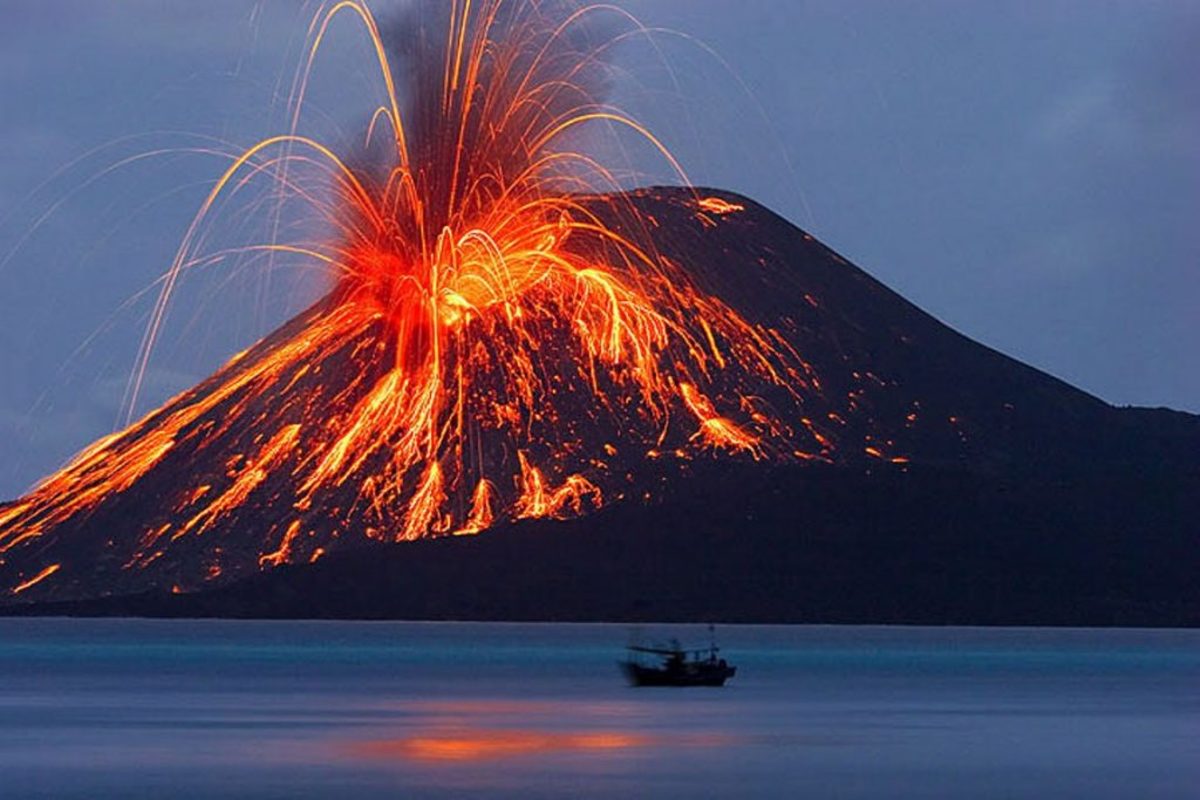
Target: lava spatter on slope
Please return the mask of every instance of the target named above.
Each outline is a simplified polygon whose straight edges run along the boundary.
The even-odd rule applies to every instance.
[[[587,25],[596,14],[614,15],[634,32],[638,24],[612,8],[553,2],[432,3],[406,32],[403,111],[389,44],[365,3],[331,2],[317,14],[293,99],[293,132],[263,140],[236,158],[207,198],[163,281],[131,383],[132,407],[177,283],[198,262],[209,214],[258,176],[310,197],[337,233],[321,244],[271,242],[249,248],[303,255],[324,266],[332,287],[327,297],[195,388],[83,452],[19,501],[0,510],[0,581],[13,593],[173,586],[183,590],[282,563],[312,559],[350,540],[402,540],[482,531],[497,520],[580,514],[631,493],[641,497],[644,466],[712,453],[755,459],[833,458],[832,440],[801,413],[807,398],[820,394],[820,381],[797,347],[769,320],[750,320],[702,279],[729,264],[694,264],[695,253],[664,253],[657,232],[662,221],[619,187],[616,170],[580,146],[580,133],[596,127],[641,141],[685,177],[652,133],[599,97],[611,35],[598,39]],[[311,68],[333,18],[357,17],[371,42],[386,94],[366,132],[372,158],[343,159],[326,145],[295,133]],[[745,209],[737,202],[686,190],[664,193],[660,202],[701,230],[712,230]],[[305,193],[290,162],[323,163],[330,191]]]

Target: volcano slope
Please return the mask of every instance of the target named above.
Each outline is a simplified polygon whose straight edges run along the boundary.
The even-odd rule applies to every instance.
[[[582,396],[570,418],[520,421],[548,445],[533,453],[498,435],[479,461],[500,480],[490,528],[479,534],[467,493],[450,494],[445,522],[430,516],[416,536],[399,535],[422,482],[387,508],[363,500],[379,465],[368,457],[320,494],[305,490],[300,412],[329,414],[382,379],[363,358],[371,332],[325,352],[317,363],[299,358],[276,385],[288,391],[252,393],[236,379],[297,342],[338,303],[331,295],[204,382],[92,452],[95,465],[118,447],[144,454],[137,469],[98,488],[81,469],[68,484],[49,483],[0,510],[0,579],[6,612],[519,619],[679,619],[1106,624],[1195,624],[1200,618],[1196,521],[1200,516],[1200,417],[1168,410],[1120,409],[962,336],[929,316],[787,221],[747,199],[723,192],[659,188],[632,192],[633,219],[609,218],[609,226],[647,225],[660,257],[684,268],[702,292],[719,298],[759,331],[774,331],[795,359],[795,391],[740,385],[709,390],[729,418],[703,406],[669,410],[689,423],[650,441],[632,435],[620,414],[599,412]],[[712,419],[746,433],[755,443],[740,448],[704,435]],[[752,424],[768,418],[788,434],[772,439]],[[203,408],[182,426],[170,421],[189,408]],[[619,215],[619,204],[601,203],[597,215]],[[552,337],[540,346],[557,355]]]

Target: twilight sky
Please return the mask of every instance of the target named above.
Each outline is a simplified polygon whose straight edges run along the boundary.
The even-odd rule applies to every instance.
[[[668,71],[643,42],[622,52],[631,76],[615,97],[659,132],[695,182],[740,191],[774,208],[937,317],[966,334],[1117,404],[1162,405],[1200,412],[1200,375],[1194,354],[1200,335],[1200,47],[1200,4],[1098,0],[1002,3],[762,0],[627,0],[624,4],[647,24],[688,34],[657,37]],[[16,495],[89,441],[112,430],[149,305],[138,293],[162,273],[223,160],[187,148],[243,147],[285,128],[285,98],[315,4],[290,0],[96,3],[87,0],[6,2],[0,34],[0,499]],[[250,266],[202,275],[176,308],[147,382],[146,405],[183,389],[300,308],[319,291],[303,272],[282,266],[268,277]],[[348,141],[375,105],[365,39],[349,24],[336,26],[318,68],[307,126],[328,141]],[[247,242],[249,220],[227,220],[229,242]]]

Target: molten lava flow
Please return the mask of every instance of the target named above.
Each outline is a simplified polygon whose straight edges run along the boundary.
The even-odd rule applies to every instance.
[[[692,384],[682,383],[679,388],[684,401],[700,423],[700,428],[692,437],[714,447],[721,447],[736,451],[742,450],[758,454],[759,438],[746,432],[731,420],[718,416],[710,400],[698,392]]]
[[[702,210],[718,215],[724,215],[746,210],[744,205],[730,202],[720,197],[711,196],[700,199],[697,205]]]
[[[94,444],[15,506],[0,512],[0,563],[48,532],[84,520],[165,464],[221,463],[161,500],[161,517],[141,521],[135,551],[118,555],[127,570],[146,569],[176,548],[171,584],[191,588],[212,577],[314,558],[342,539],[400,540],[484,530],[499,519],[578,515],[621,493],[619,483],[638,466],[615,455],[651,451],[689,458],[708,449],[763,458],[827,457],[833,443],[806,420],[796,432],[787,421],[819,382],[783,335],[743,317],[695,278],[720,264],[683,265],[659,255],[633,195],[621,193],[615,170],[578,146],[583,133],[633,136],[678,169],[663,145],[639,123],[597,99],[611,40],[595,41],[586,23],[596,14],[624,15],[610,6],[572,7],[552,3],[454,0],[431,6],[443,26],[438,36],[425,26],[410,37],[404,112],[384,36],[362,1],[331,3],[316,18],[293,106],[298,122],[309,73],[333,19],[345,14],[360,20],[370,39],[385,92],[367,133],[371,158],[343,159],[321,143],[293,132],[261,141],[234,160],[208,197],[163,282],[133,379],[133,400],[178,281],[197,262],[207,216],[258,175],[274,175],[282,192],[297,190],[289,162],[327,164],[336,202],[313,200],[339,231],[332,242],[254,244],[253,249],[307,255],[326,269],[334,287],[328,298],[271,340],[240,355],[209,380],[119,433]],[[693,197],[691,213],[725,217],[744,208],[721,197]],[[34,559],[8,586],[21,591],[55,574]],[[252,560],[234,563],[228,554],[234,534],[261,537]]]
[[[55,563],[45,567],[32,577],[14,586],[12,590],[12,594],[16,595],[36,585],[52,575],[61,568],[61,564]]]

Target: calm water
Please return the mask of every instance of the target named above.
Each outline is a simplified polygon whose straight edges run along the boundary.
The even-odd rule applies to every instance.
[[[725,626],[718,637],[740,673],[726,689],[631,689],[624,686],[614,663],[631,632],[628,626],[581,625],[0,620],[0,798],[205,797],[288,798],[534,797],[1037,798],[1194,798],[1200,795],[1200,631],[864,628]],[[647,626],[644,635],[705,642],[703,627]]]

